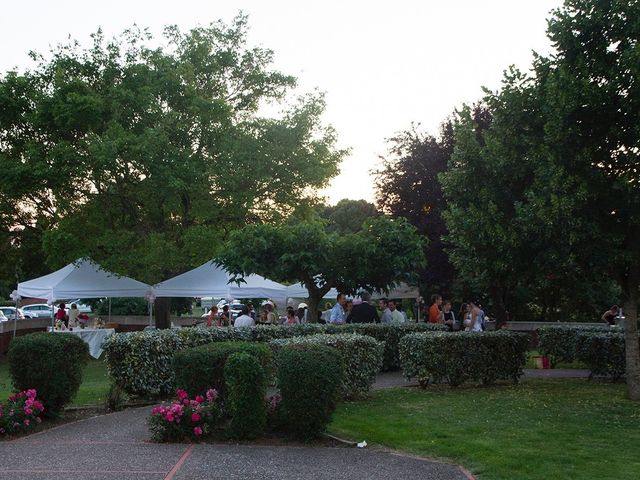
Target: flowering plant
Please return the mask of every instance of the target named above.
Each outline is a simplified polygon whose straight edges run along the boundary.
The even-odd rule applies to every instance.
[[[30,389],[9,396],[6,404],[0,404],[0,435],[11,435],[20,432],[25,432],[42,422],[41,416],[44,410],[44,406],[40,401],[36,399],[37,393],[35,389]]]
[[[176,393],[178,398],[170,404],[163,404],[152,409],[151,415],[147,419],[154,441],[170,441],[197,440],[211,433],[221,415],[221,409],[218,402],[218,392],[214,389],[209,389],[206,393],[206,398],[198,394],[191,400],[186,391],[179,389]]]

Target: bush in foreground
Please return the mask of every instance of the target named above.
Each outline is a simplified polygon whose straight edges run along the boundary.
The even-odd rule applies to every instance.
[[[338,400],[343,379],[344,369],[341,355],[336,349],[321,345],[308,345],[299,344],[285,346],[278,352],[276,360],[277,367],[277,384],[280,391],[281,399],[276,411],[276,425],[296,437],[306,440],[316,437],[325,431]]]
[[[227,391],[225,406],[226,412],[231,417],[228,431],[228,435],[233,438],[246,439],[254,439],[263,433],[266,425],[267,415],[267,407],[265,402],[266,386],[266,376],[263,368],[256,357],[245,352],[237,352],[229,355],[224,368],[224,374]]]
[[[400,342],[400,355],[404,377],[417,379],[423,387],[430,382],[445,383],[456,386],[466,382],[479,382],[488,385],[498,380],[511,380],[516,383],[523,372],[528,344],[528,335],[504,331],[497,332],[423,333],[407,335]]]
[[[61,411],[65,405],[71,401],[77,392],[82,382],[83,368],[88,360],[88,346],[78,337],[71,335],[48,333],[36,333],[14,338],[11,342],[8,353],[9,370],[14,388],[19,391],[26,391],[35,389],[40,397],[47,415],[55,414]]]
[[[344,372],[342,392],[345,397],[355,397],[368,391],[375,381],[376,377],[382,366],[384,349],[385,344],[367,336],[355,334],[322,334],[303,337],[295,337],[291,339],[275,340],[271,342],[272,347],[277,350],[288,345],[324,345],[335,348],[340,354],[344,365]]]
[[[175,373],[175,380],[177,387],[196,394],[203,394],[210,388],[215,388],[226,400],[226,392],[224,371],[227,360],[233,353],[244,352],[259,359],[259,363],[266,372],[270,372],[271,366],[271,351],[267,345],[253,342],[219,342],[186,349],[176,353],[173,359],[172,366]]]

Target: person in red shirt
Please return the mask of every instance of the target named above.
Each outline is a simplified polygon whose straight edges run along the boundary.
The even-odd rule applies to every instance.
[[[429,308],[428,323],[443,323],[443,314],[439,307],[442,303],[442,297],[439,295],[433,295],[431,299],[432,300],[432,304]]]

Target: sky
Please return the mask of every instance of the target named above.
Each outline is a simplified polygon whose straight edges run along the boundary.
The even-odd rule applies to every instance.
[[[387,139],[417,123],[422,131],[437,135],[440,124],[457,108],[482,98],[482,86],[495,90],[499,88],[504,70],[511,64],[528,71],[534,51],[545,56],[553,51],[545,33],[550,10],[560,7],[562,0],[398,0],[392,1],[328,0],[311,2],[302,0],[182,0],[178,2],[137,0],[100,2],[71,0],[32,0],[4,4],[0,18],[0,72],[31,65],[27,53],[31,50],[46,53],[53,46],[72,37],[89,46],[89,35],[101,27],[108,38],[135,24],[159,35],[165,25],[178,25],[183,31],[221,19],[229,22],[240,10],[249,16],[249,44],[273,49],[275,56],[274,67],[298,78],[298,93],[322,90],[326,95],[327,108],[323,120],[337,131],[339,148],[350,148],[350,155],[341,163],[340,173],[322,193],[333,205],[342,198],[374,200],[373,180],[369,172],[380,165],[380,157],[387,154]]]

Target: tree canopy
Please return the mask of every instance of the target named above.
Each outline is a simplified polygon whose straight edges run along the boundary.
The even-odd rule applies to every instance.
[[[282,282],[302,282],[310,293],[309,306],[311,318],[315,318],[318,303],[330,289],[335,287],[342,293],[355,293],[360,289],[371,291],[388,290],[400,282],[415,280],[415,272],[424,262],[421,240],[411,225],[403,219],[392,219],[382,216],[365,220],[360,230],[355,233],[341,234],[330,232],[326,223],[317,218],[303,219],[294,216],[281,225],[259,224],[247,226],[230,234],[228,243],[217,260],[239,277],[254,273]]]
[[[336,171],[344,152],[335,148],[335,132],[320,121],[324,108],[323,96],[316,93],[288,101],[296,79],[271,68],[273,53],[269,50],[246,45],[247,17],[240,15],[229,24],[218,22],[183,33],[176,27],[166,27],[160,47],[146,30],[132,29],[109,41],[98,30],[89,49],[75,42],[57,47],[47,56],[32,54],[37,65],[30,71],[5,73],[0,79],[0,166],[4,178],[0,209],[0,222],[7,226],[0,247],[29,243],[41,246],[40,264],[54,268],[87,254],[109,269],[154,283],[214,256],[230,231],[247,223],[276,220],[299,206],[314,202],[315,189],[325,186]],[[281,114],[265,118],[260,107],[268,104],[281,107]]]

